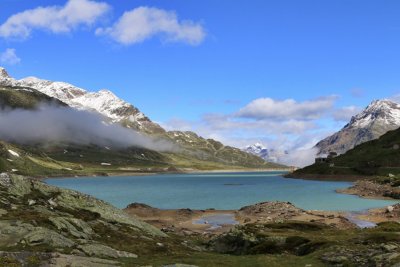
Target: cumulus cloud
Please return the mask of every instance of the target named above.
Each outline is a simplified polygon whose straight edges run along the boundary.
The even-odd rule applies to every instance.
[[[334,103],[337,98],[336,96],[328,96],[302,102],[298,102],[292,99],[280,100],[275,100],[271,98],[261,98],[254,100],[242,109],[236,114],[238,117],[255,119],[259,120],[268,119],[284,120],[291,119],[310,120],[320,118],[323,114],[332,109]]]
[[[63,6],[55,6],[39,7],[21,12],[13,15],[6,20],[0,27],[0,37],[7,38],[26,38],[30,36],[33,30],[38,29],[47,30],[53,33],[68,33],[79,26],[84,25],[88,26],[94,23],[110,9],[109,5],[103,2],[99,2],[88,0],[70,0]]]
[[[203,137],[216,139],[224,143],[235,147],[242,148],[247,145],[261,142],[269,149],[274,149],[278,151],[287,151],[288,154],[283,153],[277,158],[278,162],[288,165],[302,167],[313,163],[316,155],[318,151],[313,148],[317,142],[331,134],[332,129],[323,127],[326,118],[331,118],[336,111],[337,118],[343,119],[344,115],[339,113],[334,107],[336,96],[328,96],[301,102],[290,99],[284,100],[276,100],[269,98],[263,98],[257,99],[251,102],[238,111],[228,114],[206,114],[198,120],[190,121],[175,119],[162,125],[170,130],[183,128],[186,130],[191,130],[196,132]],[[355,108],[346,107],[347,114],[355,112]]]
[[[3,64],[9,65],[13,65],[17,64],[21,62],[21,59],[17,56],[16,51],[16,50],[12,48],[9,48],[0,54],[0,63]]]
[[[0,114],[0,139],[12,142],[27,144],[61,142],[77,144],[92,144],[101,146],[120,147],[137,147],[146,148],[158,151],[168,151],[175,150],[175,147],[170,143],[164,140],[159,140],[144,136],[137,132],[123,127],[118,124],[108,124],[103,121],[104,118],[97,114],[84,111],[75,110],[68,107],[64,108],[47,106],[44,106],[39,109],[34,111],[17,109],[18,110],[3,110]]]
[[[335,110],[333,113],[333,118],[337,121],[343,121],[348,122],[351,118],[353,116],[357,114],[362,110],[360,107],[354,106],[347,106]]]
[[[193,45],[197,45],[203,41],[206,35],[205,31],[201,24],[188,20],[179,21],[176,13],[174,12],[156,8],[148,7],[139,7],[124,13],[120,19],[111,27],[103,28],[99,28],[95,31],[97,35],[105,35],[110,37],[117,42],[126,45],[139,43],[154,36],[161,36],[166,42],[183,42]]]

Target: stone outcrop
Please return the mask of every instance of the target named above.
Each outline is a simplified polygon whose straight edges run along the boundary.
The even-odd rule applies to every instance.
[[[70,266],[113,266],[119,262],[103,260],[95,258],[137,258],[138,254],[113,248],[111,243],[103,243],[105,232],[108,237],[118,235],[122,238],[136,238],[146,239],[148,243],[153,243],[152,239],[166,238],[166,234],[154,227],[137,219],[103,201],[94,198],[71,190],[62,189],[48,185],[42,182],[11,174],[1,173],[0,178],[0,249],[6,249],[11,251],[23,247],[28,250],[35,247],[35,251],[57,250],[65,254],[35,254],[41,262],[45,261],[51,266],[68,266],[67,262],[75,263]],[[24,258],[21,253],[16,256]],[[157,247],[155,240],[153,246]],[[90,261],[88,257],[94,257]],[[70,253],[75,255],[65,255]],[[138,237],[131,234],[135,233]]]

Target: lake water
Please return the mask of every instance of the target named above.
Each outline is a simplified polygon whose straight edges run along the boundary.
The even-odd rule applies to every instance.
[[[220,209],[237,209],[243,206],[265,201],[288,201],[301,208],[310,210],[361,211],[369,208],[384,207],[398,202],[394,201],[363,199],[356,196],[335,193],[336,189],[351,186],[350,182],[335,182],[315,181],[283,178],[281,172],[248,172],[246,173],[212,173],[190,174],[168,174],[145,176],[111,177],[54,178],[45,180],[49,184],[79,191],[91,195],[108,202],[119,208],[124,208],[129,204],[135,202],[145,203],[154,207],[165,209],[175,209],[180,208],[203,209],[211,208]]]

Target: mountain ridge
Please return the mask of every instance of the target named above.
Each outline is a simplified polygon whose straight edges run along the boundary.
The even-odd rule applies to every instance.
[[[37,78],[32,76],[18,80],[11,77],[5,69],[0,67],[0,84],[13,87],[32,88],[44,94],[57,99],[76,109],[82,110],[95,111],[101,114],[113,122],[124,122],[128,126],[147,133],[154,133],[165,132],[165,130],[160,126],[152,121],[137,108],[131,104],[120,99],[112,92],[103,88],[97,92],[90,92],[86,90],[68,83],[64,82],[51,81]]]
[[[399,104],[387,99],[382,100],[374,100],[360,113],[352,117],[349,123],[345,125],[342,129],[317,143],[315,147],[319,150],[319,154],[327,154],[330,152],[335,152],[339,154],[342,154],[358,145],[368,141],[376,139],[389,131],[394,130],[400,127],[400,104]]]
[[[64,91],[58,87],[53,82],[32,78],[18,80],[12,79],[4,69],[0,69],[0,103],[9,108],[11,103],[14,108],[35,109],[41,104],[58,100],[57,104],[68,108],[100,113],[110,123],[119,124],[156,140],[165,140],[174,144],[178,147],[177,151],[165,152],[158,152],[146,149],[135,148],[117,149],[101,147],[94,145],[76,147],[66,144],[47,144],[43,146],[17,146],[23,151],[22,155],[33,155],[34,162],[32,169],[40,163],[38,169],[52,167],[45,174],[52,175],[65,175],[66,170],[72,169],[71,175],[83,175],[88,172],[93,173],[118,173],[133,169],[142,172],[157,172],[171,169],[196,170],[227,169],[254,168],[285,168],[278,164],[267,163],[259,157],[243,152],[239,149],[227,146],[215,140],[203,138],[192,132],[183,132],[177,131],[167,132],[149,119],[132,105],[117,99],[123,105],[114,109],[120,112],[117,119],[107,116],[86,105],[82,108],[71,106],[65,103],[88,94],[85,90],[65,83],[61,83]],[[132,114],[132,108],[137,110],[133,113],[144,119],[140,123],[148,122],[145,129],[133,125],[129,118]],[[1,170],[20,169],[25,161],[11,163],[4,158]],[[62,95],[58,99],[42,93],[49,88],[56,91],[60,90]],[[114,94],[105,90],[91,94],[90,96],[105,95],[107,100],[116,98]],[[46,85],[38,90],[29,86],[32,81]],[[25,158],[29,163],[33,158],[29,156]],[[153,130],[148,125],[155,125]],[[55,161],[55,163],[50,163],[46,160]],[[100,103],[108,103],[101,99]],[[29,171],[22,174],[29,175]],[[62,151],[70,151],[66,154]],[[39,88],[37,83],[34,87]],[[68,94],[73,90],[72,95]],[[25,100],[29,100],[27,104]]]

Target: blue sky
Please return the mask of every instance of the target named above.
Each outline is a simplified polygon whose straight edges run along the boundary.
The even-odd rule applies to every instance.
[[[194,130],[207,137],[213,137],[232,145],[241,146],[249,142],[261,141],[272,147],[296,148],[309,146],[317,140],[342,127],[351,116],[374,99],[393,98],[400,93],[400,1],[337,0],[323,1],[299,0],[287,1],[195,0],[144,1],[74,0],[52,1],[2,0],[0,4],[0,62],[15,77],[35,76],[51,80],[66,81],[91,91],[107,88],[123,99],[135,105],[151,118],[169,129]],[[98,14],[83,14],[79,21],[73,12],[61,11],[72,2],[76,5],[94,4]],[[130,15],[140,19],[155,18],[156,23],[148,24],[133,19],[119,24],[124,12],[139,11]],[[49,16],[20,15],[25,10],[37,10],[39,6],[46,8]],[[13,15],[18,16],[13,25],[24,26],[29,32],[20,33],[8,23]],[[61,12],[66,18],[47,19],[55,12]],[[142,34],[126,39],[132,29]],[[166,17],[171,27],[156,21]],[[141,32],[144,27],[150,32]]]

